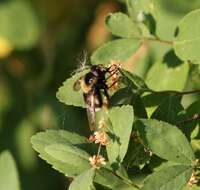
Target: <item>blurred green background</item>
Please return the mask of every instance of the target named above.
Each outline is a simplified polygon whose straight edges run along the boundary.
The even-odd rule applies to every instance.
[[[50,128],[66,129],[72,131],[84,133],[87,126],[87,122],[84,110],[64,105],[58,102],[56,98],[56,92],[64,80],[72,75],[80,63],[84,58],[82,51],[86,50],[89,55],[99,46],[112,37],[104,26],[104,19],[107,13],[126,10],[123,1],[99,0],[1,0],[0,3],[0,153],[4,150],[9,150],[16,161],[22,190],[46,190],[62,190],[67,189],[68,181],[63,175],[54,170],[42,160],[37,155],[33,150],[30,143],[30,137],[37,132]],[[173,31],[178,20],[188,12],[195,8],[200,7],[199,0],[159,0],[160,11],[158,34],[166,39],[171,39],[173,35]],[[144,77],[147,69],[155,60],[163,55],[169,48],[160,48],[160,46],[152,46],[153,51],[145,51],[142,57],[134,66],[134,72]]]
[[[94,49],[108,39],[109,35],[103,25],[105,16],[110,12],[115,11],[120,7],[119,3],[112,1],[90,0],[23,0],[1,0],[0,3],[0,153],[4,150],[9,150],[15,159],[19,174],[21,189],[38,190],[62,190],[67,189],[68,183],[68,179],[53,169],[44,161],[39,158],[32,148],[30,142],[30,137],[37,132],[50,128],[56,128],[76,131],[84,133],[87,123],[84,110],[74,108],[61,104],[56,98],[56,92],[66,78],[70,77],[78,67],[80,65],[80,61],[84,61],[84,55],[82,51],[87,50],[88,54]]]

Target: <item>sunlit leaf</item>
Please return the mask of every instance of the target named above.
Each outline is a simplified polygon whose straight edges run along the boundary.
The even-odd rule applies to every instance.
[[[111,14],[107,16],[105,21],[106,25],[108,28],[112,33],[114,35],[121,37],[127,38],[138,37],[140,34],[140,32],[137,24],[132,21],[126,14],[119,12],[117,13]]]
[[[138,40],[132,39],[117,39],[119,40],[114,40],[106,43],[102,46],[99,48],[92,54],[91,59],[92,64],[109,64],[111,60],[124,61],[128,60],[131,55],[132,55],[138,50],[140,43]]]
[[[71,165],[71,166],[80,170],[83,171],[90,168],[89,159],[90,155],[88,154],[84,151],[68,143],[56,143],[49,145],[44,149],[48,154],[59,162],[65,163]]]
[[[70,78],[66,80],[60,88],[59,88],[57,93],[56,96],[59,100],[61,102],[66,104],[67,105],[71,105],[80,107],[84,107],[85,105],[83,98],[83,93],[80,88],[80,91],[75,91],[73,88],[75,82],[87,72],[85,71],[78,73],[74,75]]]
[[[167,64],[158,62],[155,64],[154,64],[150,70],[147,75],[146,82],[147,84],[151,89],[159,91],[164,90],[183,90],[183,89],[185,86],[187,80],[189,68],[188,64],[182,64],[178,66],[173,67],[169,67]]]
[[[45,149],[49,146],[57,143],[60,144],[73,144],[71,145],[82,144],[87,143],[87,139],[77,134],[69,132],[62,130],[57,130],[59,131],[53,130],[48,130],[45,132],[38,133],[31,138],[31,142],[33,146],[34,149],[38,152],[40,157],[45,160],[50,164],[57,170],[63,173],[68,176],[70,176],[79,175],[82,171],[83,173],[83,168],[79,168],[79,166],[74,166],[71,162],[69,163],[63,163],[63,162],[48,154]]]
[[[141,13],[151,13],[154,17],[156,10],[156,4],[154,0],[128,0],[126,1],[127,5],[128,11],[132,18],[137,21],[142,21],[140,20],[145,18],[140,18],[141,15],[142,17]]]

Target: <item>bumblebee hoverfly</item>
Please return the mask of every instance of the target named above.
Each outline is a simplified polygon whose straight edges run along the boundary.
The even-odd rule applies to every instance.
[[[109,103],[109,99],[108,89],[115,84],[116,84],[116,80],[112,85],[108,86],[107,81],[112,76],[119,70],[116,66],[113,70],[113,67],[106,67],[102,65],[93,65],[90,69],[90,71],[83,76],[78,79],[74,84],[73,89],[77,91],[81,89],[83,92],[83,96],[86,107],[88,119],[90,130],[95,130],[96,128],[95,113],[98,108],[103,108],[101,107],[107,108]],[[106,79],[106,77],[107,73],[108,75]]]

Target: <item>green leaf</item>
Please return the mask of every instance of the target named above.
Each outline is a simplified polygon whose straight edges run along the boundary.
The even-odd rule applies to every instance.
[[[151,118],[164,121],[172,124],[176,124],[179,120],[179,116],[180,112],[184,109],[182,105],[181,104],[181,98],[178,96],[170,95],[161,103],[153,113],[151,117]]]
[[[80,73],[78,73],[74,75],[70,78],[66,80],[60,88],[59,88],[57,93],[56,96],[59,100],[61,102],[66,104],[67,105],[71,105],[81,107],[85,107],[85,104],[83,98],[83,93],[80,88],[80,91],[75,91],[73,88],[74,83],[88,71],[84,71]]]
[[[53,130],[46,130],[48,131],[38,133],[31,138],[31,142],[33,146],[34,149],[38,152],[40,157],[45,160],[50,164],[57,170],[63,173],[68,176],[72,176],[80,174],[82,171],[83,173],[83,168],[79,168],[79,166],[74,166],[71,162],[69,163],[63,163],[63,162],[48,154],[45,149],[49,146],[57,143],[58,144],[65,144],[65,142],[68,146],[70,144],[74,145],[78,145],[87,143],[87,139],[84,137],[80,136],[77,134],[69,132],[62,130],[57,130],[59,131]]]
[[[132,97],[132,103],[134,111],[134,116],[138,118],[147,118],[147,112],[146,112],[144,104],[141,98],[138,94],[134,94],[133,92]]]
[[[142,119],[137,122],[136,121],[136,126],[140,133],[146,146],[150,148],[150,150],[158,156],[164,159],[177,163],[187,165],[191,165],[195,158],[193,151],[188,141],[182,132],[176,127],[168,123],[152,119],[147,120],[143,119]]]
[[[0,38],[4,38],[8,40],[13,46],[20,49],[29,48],[36,44],[38,42],[40,30],[40,27],[38,19],[34,12],[30,3],[26,1],[10,1],[4,3],[0,5],[0,26],[1,24],[0,33]]]
[[[140,35],[140,31],[137,24],[132,21],[126,14],[119,12],[118,13],[110,14],[107,16],[105,21],[106,25],[108,28],[112,33],[112,34],[120,37],[129,38],[138,37]]]
[[[125,181],[118,177],[112,172],[107,169],[103,168],[100,168],[102,169],[96,171],[96,173],[94,181],[99,184],[102,184],[100,185],[110,188],[108,189],[119,190],[125,190],[126,188],[130,188],[130,184],[129,186]],[[134,190],[136,189],[132,186],[131,185],[132,190]],[[122,187],[124,188],[121,188]]]
[[[148,13],[144,14],[144,16],[145,18],[143,22],[147,27],[150,33],[150,34],[155,35],[156,35],[156,22],[154,18],[151,14]]]
[[[200,7],[200,2],[197,0],[192,1],[184,0],[169,0],[167,1],[161,0],[163,7],[168,10],[171,14],[181,14],[181,15],[186,13],[199,7]]]
[[[18,174],[15,162],[10,152],[6,151],[5,151],[0,154],[0,189],[3,190],[20,190],[20,185],[18,177]]]
[[[126,88],[122,88],[115,92],[113,96],[112,94],[110,101],[110,105],[111,107],[115,105],[115,106],[118,105],[122,105],[131,104],[132,96],[133,93],[132,92],[127,86]]]
[[[192,139],[191,142],[192,147],[195,152],[195,154],[197,154],[199,158],[200,152],[200,139]]]
[[[176,39],[174,43],[174,48],[175,52],[179,58],[180,57],[183,60],[187,61],[189,60],[193,62],[194,63],[200,63],[200,56],[199,52],[200,46],[200,25],[194,23],[200,23],[200,9],[198,9],[191,12],[184,17],[183,18],[179,23],[178,26],[178,34]]]
[[[150,88],[154,90],[160,91],[165,90],[183,90],[183,89],[185,86],[187,80],[189,68],[188,64],[185,63],[175,67],[169,67],[167,64],[158,62],[152,66],[147,75],[146,82],[149,87]]]
[[[109,42],[105,44],[99,48],[92,54],[91,59],[92,64],[108,64],[113,60],[121,61],[125,61],[129,59],[129,57],[135,53],[138,49],[140,45],[140,43],[138,40],[132,39],[117,39],[119,40],[114,40]]]
[[[178,124],[181,128],[181,129],[186,135],[190,140],[190,137],[192,132],[198,124],[198,122],[200,126],[200,121],[198,120],[192,120],[194,121],[190,120],[196,116],[198,116],[199,113],[200,115],[200,100],[196,100],[198,101],[194,101],[191,105],[186,108],[185,112],[184,117],[179,120]]]
[[[65,163],[69,163],[75,167],[77,166],[80,168],[86,169],[90,167],[89,160],[90,155],[88,154],[84,151],[78,148],[67,143],[56,143],[58,144],[53,144],[46,147],[45,150],[47,153],[57,160],[62,162]]]
[[[124,78],[125,76],[125,82],[128,87],[131,87],[131,90],[135,93],[141,93],[145,91],[150,91],[150,90],[146,84],[145,83],[143,79],[136,75],[130,72],[125,70],[121,70],[121,72],[123,76]]]
[[[135,140],[131,140],[129,144],[129,146],[125,159],[125,166],[126,164],[127,168],[130,168],[134,166],[138,166],[143,165],[148,161],[150,160],[150,156],[146,153],[144,149],[145,147],[141,143],[135,142],[133,141]]]
[[[194,102],[186,109],[188,111],[186,113],[187,117],[191,117],[195,115],[193,114],[200,114],[200,108],[199,110],[200,106],[200,99]]]
[[[155,16],[156,6],[155,1],[153,0],[126,0],[128,11],[131,16],[134,20],[140,22],[141,20],[142,22],[144,18],[140,18],[142,17],[142,13],[150,13],[154,16]]]
[[[112,108],[109,112],[109,118],[112,124],[112,130],[113,132],[111,142],[106,146],[107,150],[107,152],[110,163],[121,162],[123,161],[123,157],[124,158],[127,151],[130,137],[131,133],[134,116],[133,112],[133,108],[131,106],[127,105],[128,106],[116,107]]]
[[[177,24],[180,20],[184,14],[180,14],[172,12],[173,7],[175,7],[174,5],[169,5],[173,3],[168,3],[168,1],[164,1],[162,0],[160,1],[156,1],[157,6],[156,7],[156,23],[157,25],[156,32],[159,37],[163,39],[172,40],[173,42],[174,38],[174,32],[176,28]],[[182,0],[180,4],[179,2],[179,5],[182,4]],[[177,0],[175,0],[176,4],[177,4]],[[168,6],[165,5],[168,4]],[[176,6],[177,7],[178,7],[177,5]]]
[[[125,167],[124,168],[124,164],[119,164],[117,170],[115,170],[116,174],[120,177],[125,180],[129,179],[129,177]]]
[[[133,186],[123,185],[121,186],[117,186],[119,187],[114,190],[137,190],[139,189]]]
[[[77,148],[80,145],[87,143],[87,139],[78,135],[78,134],[73,133],[62,130],[57,131],[55,130],[47,130],[46,132],[42,132],[38,133],[31,138],[31,142],[35,150],[41,154],[39,156],[53,166],[53,168],[63,173],[67,176],[71,176],[71,177],[79,175],[83,172],[91,167],[88,160],[88,154],[85,152]],[[107,169],[102,168],[98,170],[95,176],[95,182],[103,185],[111,189],[125,183],[111,171]],[[77,163],[79,162],[74,163],[74,158],[82,162],[83,163]],[[72,151],[72,155],[69,154],[65,156],[68,151]],[[57,144],[59,144],[59,149],[57,149]],[[45,150],[49,151],[50,155]]]
[[[200,190],[200,187],[196,185],[194,185],[191,187],[186,186],[181,190]]]
[[[94,186],[93,185],[93,181],[95,173],[95,170],[94,169],[90,169],[88,170],[87,170],[82,173],[73,180],[69,187],[69,190],[95,190]]]
[[[155,93],[148,93],[150,94],[146,94],[142,97],[142,101],[144,102],[145,107],[153,107],[158,106],[168,99],[169,99],[170,94],[169,96],[169,94]]]
[[[190,72],[189,80],[191,81],[192,85],[193,88],[196,89],[200,89],[200,65],[195,64],[197,65],[195,65],[193,64],[190,69],[191,69]]]
[[[189,180],[192,173],[192,167],[181,165],[173,165],[175,166],[170,166],[161,170],[160,170],[157,172],[155,172],[149,176],[147,178],[144,183],[144,187],[141,189],[144,190],[181,190],[188,181]]]
[[[190,137],[192,139],[198,138],[198,135],[200,131],[200,125],[199,127],[198,123],[192,131]]]

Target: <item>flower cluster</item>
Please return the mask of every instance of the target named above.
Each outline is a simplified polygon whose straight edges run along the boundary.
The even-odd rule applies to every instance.
[[[105,158],[100,155],[95,155],[89,158],[90,164],[91,164],[93,168],[98,169],[100,169],[101,166],[106,164],[105,159]]]
[[[92,143],[99,144],[99,147],[97,155],[93,155],[93,156],[89,158],[90,163],[93,168],[99,169],[101,166],[106,164],[105,159],[104,157],[100,155],[101,146],[104,146],[108,144],[109,143],[109,139],[107,133],[105,131],[107,125],[106,124],[105,120],[103,119],[99,121],[98,130],[97,132],[96,130],[92,136],[91,134],[88,140]]]
[[[89,137],[89,141],[92,142],[94,142],[96,144],[107,145],[108,143],[108,138],[107,134],[103,131],[98,131],[94,132],[94,135],[92,135]]]

